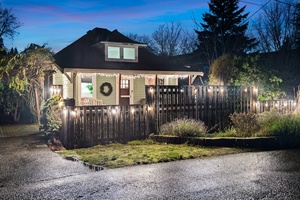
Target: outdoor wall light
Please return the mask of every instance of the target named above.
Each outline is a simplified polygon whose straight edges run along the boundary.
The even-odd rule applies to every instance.
[[[220,88],[220,92],[224,92],[224,89],[222,88]]]
[[[149,92],[152,93],[154,92],[153,88],[151,87],[150,86]]]
[[[117,110],[116,109],[112,109],[112,114],[116,114]]]
[[[63,109],[63,113],[66,115],[68,112],[68,110],[67,109]]]
[[[153,109],[153,107],[149,106],[148,109],[148,111],[152,111]]]
[[[209,92],[213,91],[209,88],[206,90]]]
[[[247,92],[247,88],[245,88],[244,91]]]
[[[183,87],[182,89],[181,87],[180,92],[183,93],[184,91]]]
[[[135,110],[133,107],[131,110],[132,115],[133,113],[134,115]]]
[[[74,110],[75,111],[71,111],[71,115],[74,117],[78,116],[77,115],[77,112]]]

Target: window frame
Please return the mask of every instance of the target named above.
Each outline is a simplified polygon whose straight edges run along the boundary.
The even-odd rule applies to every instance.
[[[123,62],[138,62],[138,46],[136,45],[125,44],[109,43],[105,43],[105,61]],[[120,58],[109,58],[108,55],[108,48],[111,47],[116,47],[120,48]],[[125,59],[124,56],[124,48],[130,48],[134,49],[135,58],[133,59]]]

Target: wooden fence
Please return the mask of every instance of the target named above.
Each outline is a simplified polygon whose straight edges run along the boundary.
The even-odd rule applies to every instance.
[[[224,128],[228,123],[228,116],[234,112],[255,112],[255,108],[257,97],[257,89],[253,87],[239,87],[231,86],[227,87],[221,86],[184,86],[180,88],[176,86],[146,86],[146,96],[147,104],[155,109],[156,129],[158,130],[161,125],[178,118],[191,118],[203,121],[209,129],[213,129]]]
[[[284,114],[292,112],[296,107],[296,101],[292,100],[274,101],[257,101],[257,89],[253,87],[219,86],[185,86],[181,87],[173,86],[146,86],[146,105],[130,105],[118,106],[114,105],[84,106],[67,107],[62,113],[62,118],[61,139],[65,147],[69,149],[93,146],[99,144],[105,144],[113,142],[118,142],[125,143],[131,140],[138,139],[143,139],[147,137],[152,133],[158,133],[161,125],[176,119],[185,118],[190,118],[203,121],[209,130],[213,131],[225,128],[229,123],[229,115],[235,112],[247,112],[259,113],[267,111],[273,108]]]
[[[78,106],[65,108],[62,112],[61,142],[69,149],[87,147],[93,146],[99,144],[107,144],[113,142],[125,143],[131,140],[138,139],[143,139],[149,136],[149,118],[152,115],[148,113],[147,105],[136,105],[114,106],[108,105],[110,106]]]

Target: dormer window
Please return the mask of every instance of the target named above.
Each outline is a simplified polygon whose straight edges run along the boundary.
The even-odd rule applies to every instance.
[[[119,59],[121,58],[120,51],[121,53],[120,48],[121,47],[118,47],[108,46],[107,49],[107,58],[110,59]]]
[[[147,45],[139,44],[128,44],[112,42],[101,42],[105,44],[105,59],[106,61],[125,62],[138,62],[138,50],[139,46],[145,46]]]
[[[135,48],[129,47],[124,47],[123,50],[123,58],[126,59],[131,60],[135,60],[136,55],[135,54]]]

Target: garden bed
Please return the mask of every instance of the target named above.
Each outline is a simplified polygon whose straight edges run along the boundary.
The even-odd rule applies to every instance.
[[[296,148],[300,148],[300,137],[295,136],[291,136],[257,137],[252,137],[242,138],[238,137],[220,138],[196,137],[180,137],[174,136],[156,135],[152,135],[149,137],[155,141],[162,143],[175,144],[189,144],[203,146],[231,147],[253,148],[257,149],[266,150],[274,150],[283,149]]]

